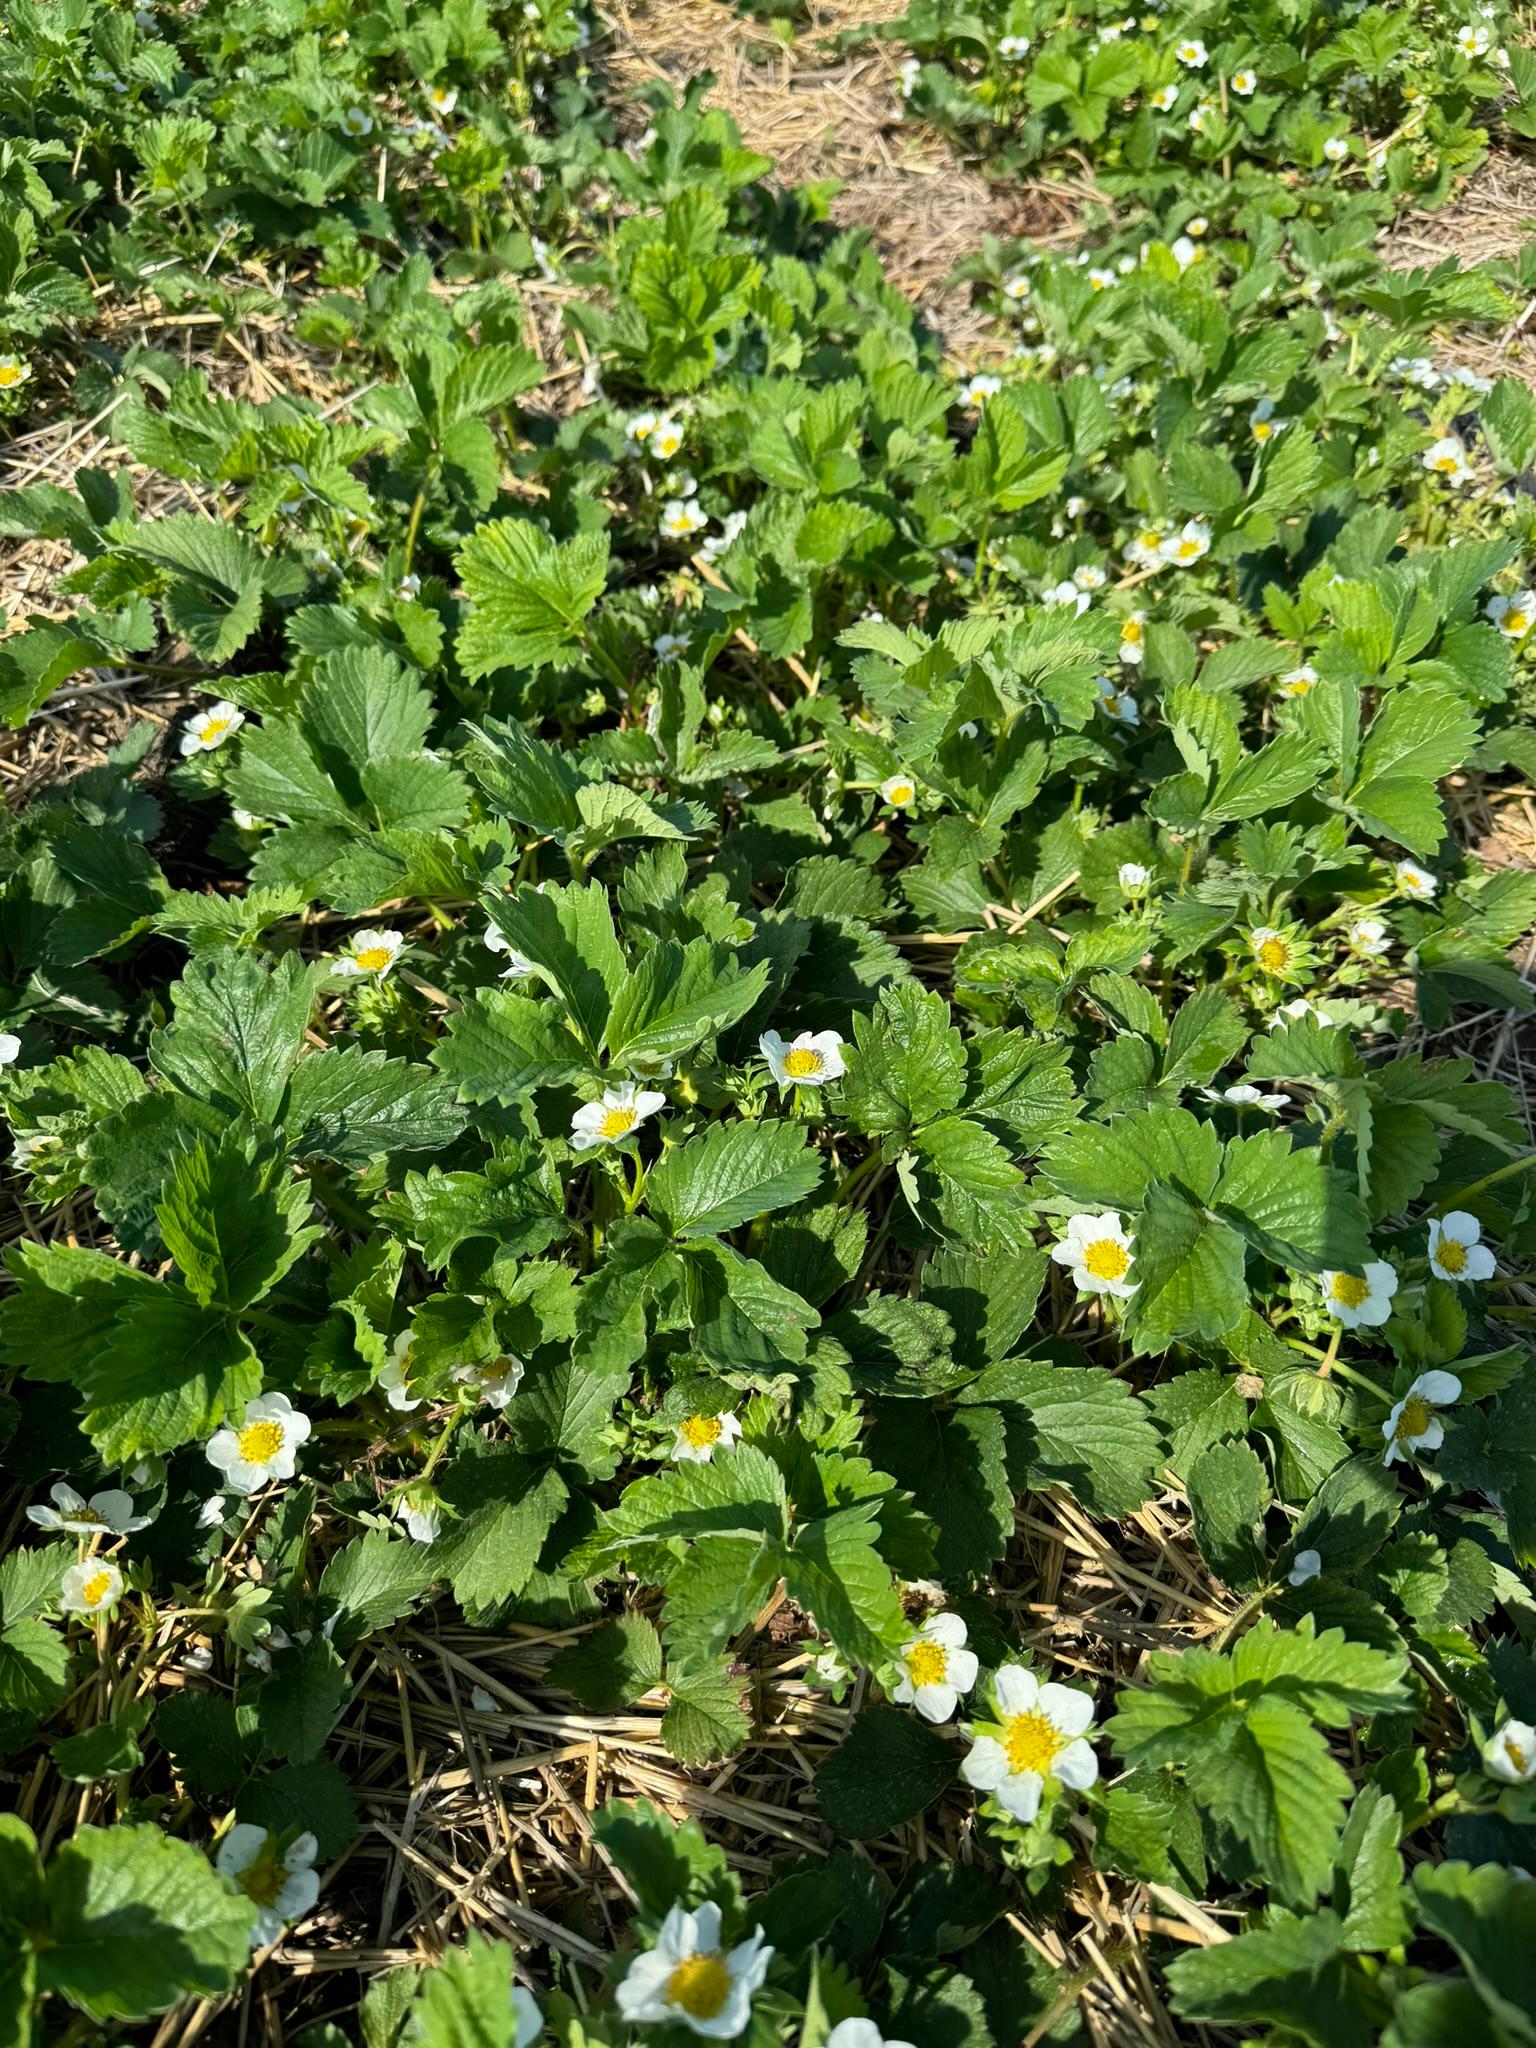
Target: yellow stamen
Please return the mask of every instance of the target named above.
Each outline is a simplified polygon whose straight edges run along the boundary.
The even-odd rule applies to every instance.
[[[717,1953],[692,1955],[676,1966],[667,1980],[664,1996],[667,2003],[678,2006],[695,2019],[713,2019],[720,2013],[729,1998],[732,1982],[730,1972],[722,1956]]]
[[[1421,1394],[1410,1394],[1404,1402],[1394,1434],[1394,1440],[1406,1441],[1418,1438],[1425,1433],[1434,1414],[1433,1405]]]
[[[1466,1266],[1467,1247],[1455,1239],[1442,1237],[1437,1248],[1436,1257],[1439,1264],[1445,1271],[1454,1275],[1462,1272]]]
[[[919,1641],[905,1653],[906,1667],[915,1688],[944,1684],[947,1674],[947,1654],[943,1646],[935,1642]]]
[[[1084,1248],[1082,1262],[1085,1267],[1095,1278],[1113,1281],[1121,1280],[1129,1268],[1130,1258],[1123,1244],[1113,1238],[1107,1237],[1091,1242]]]
[[[370,946],[358,950],[354,955],[354,960],[359,967],[370,973],[379,973],[388,967],[393,957],[392,949],[384,946]]]
[[[1134,620],[1128,620],[1123,623],[1121,631],[1122,644],[1138,645],[1144,640],[1144,631],[1141,622]]]
[[[599,1128],[601,1137],[610,1140],[615,1140],[628,1134],[638,1122],[638,1113],[631,1107],[611,1107],[605,1111]]]
[[[0,368],[0,388],[10,388],[22,382],[24,374],[22,367],[17,364],[2,364]]]
[[[888,794],[888,801],[894,805],[903,805],[911,801],[914,791],[911,783],[901,782],[891,788]]]
[[[1506,1755],[1518,1773],[1523,1777],[1527,1775],[1530,1769],[1530,1760],[1525,1750],[1506,1735],[1503,1744]]]
[[[237,1442],[241,1458],[246,1464],[259,1465],[269,1462],[281,1451],[284,1440],[284,1432],[281,1423],[268,1419],[262,1419],[243,1428],[238,1435]]]
[[[1044,1714],[1034,1712],[1013,1716],[1005,1725],[1003,1745],[1011,1774],[1030,1772],[1044,1775],[1055,1757],[1065,1745],[1065,1739]]]
[[[112,1573],[106,1569],[94,1574],[84,1582],[81,1588],[81,1598],[87,1608],[94,1609],[100,1605],[107,1595],[112,1584]]]
[[[1349,1309],[1356,1309],[1367,1300],[1370,1290],[1368,1282],[1362,1277],[1342,1273],[1334,1275],[1330,1289],[1330,1299]]]
[[[1265,972],[1274,975],[1283,974],[1291,963],[1291,950],[1288,944],[1279,938],[1272,937],[1263,941],[1257,949],[1256,956],[1258,963]]]
[[[812,1048],[802,1047],[791,1050],[785,1058],[785,1072],[791,1079],[802,1080],[817,1077],[823,1072],[825,1065],[824,1057]]]
[[[1503,624],[1506,632],[1512,636],[1523,636],[1529,629],[1530,621],[1529,616],[1524,610],[1510,609],[1504,615]]]
[[[238,1875],[237,1881],[244,1894],[260,1907],[274,1907],[283,1888],[287,1873],[279,1863],[264,1850],[253,1863]]]
[[[680,1433],[688,1444],[696,1449],[711,1446],[718,1442],[722,1434],[722,1425],[719,1416],[692,1415],[684,1419],[680,1427]]]

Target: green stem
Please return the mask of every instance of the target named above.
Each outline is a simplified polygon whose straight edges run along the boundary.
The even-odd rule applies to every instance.
[[[834,1199],[840,1205],[846,1204],[855,1190],[867,1179],[877,1166],[883,1163],[878,1146],[846,1174],[836,1192]]]
[[[1370,1395],[1385,1407],[1390,1408],[1393,1404],[1392,1396],[1382,1392],[1380,1388],[1368,1378],[1351,1367],[1347,1366],[1335,1356],[1332,1365],[1332,1371]]]
[[[1441,1216],[1498,1183],[1536,1166],[1536,1151],[1532,1151],[1440,1199],[1428,1213],[1432,1216]]]
[[[427,497],[434,475],[433,469],[429,466],[412,503],[404,544],[403,574],[410,574]]]
[[[439,1462],[464,1414],[469,1411],[463,1406],[456,1406],[449,1416],[441,1432],[435,1441],[419,1474],[419,1481],[427,1480]]]

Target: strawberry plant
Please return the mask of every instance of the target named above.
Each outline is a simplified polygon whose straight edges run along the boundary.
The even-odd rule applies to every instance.
[[[236,400],[198,368],[91,348],[75,396],[112,416],[112,447],[73,478],[0,494],[0,533],[68,544],[54,605],[0,643],[0,715],[20,729],[83,675],[168,675],[185,704],[14,810],[0,840],[0,1089],[19,1209],[0,1300],[1,1430],[17,1510],[0,1572],[0,1726],[17,1810],[0,1822],[1,2011],[15,2040],[157,2038],[162,2016],[375,1922],[359,1846],[410,1841],[422,1781],[380,1777],[372,1685],[448,1628],[455,1728],[495,1736],[500,1801],[574,1728],[583,1746],[638,1706],[688,1800],[802,1741],[814,1794],[768,1855],[732,1858],[678,1797],[577,1801],[583,1906],[556,1919],[520,1887],[507,1939],[422,1940],[299,2037],[313,2044],[801,2040],[810,2048],[1082,2039],[1067,1935],[1131,1926],[1146,1987],[1176,2037],[1320,2044],[1526,2040],[1536,1781],[1530,1139],[1518,1097],[1446,1037],[1467,1016],[1532,1008],[1513,950],[1536,919],[1533,875],[1483,866],[1460,832],[1451,779],[1532,771],[1531,392],[1453,368],[1443,337],[1517,319],[1523,263],[1388,270],[1371,245],[1386,201],[1330,162],[1317,96],[1353,65],[1378,138],[1434,77],[1433,172],[1399,135],[1380,171],[1389,197],[1448,190],[1490,67],[1453,24],[1226,12],[1108,36],[1084,56],[1026,13],[901,29],[1020,69],[1024,99],[977,96],[1029,161],[1074,136],[1124,206],[1069,255],[989,242],[964,267],[1000,344],[964,376],[820,188],[783,191],[697,84],[621,148],[585,77],[567,8],[168,13],[145,24],[79,3],[98,78],[46,9],[19,13],[5,40],[18,275],[40,276],[60,366],[80,279],[164,261],[162,300],[236,314],[227,246],[316,266],[293,329],[347,388]],[[1148,1526],[1177,1530],[1185,1623],[1057,1620],[1029,1542],[1048,1508],[1110,1556]],[[1177,153],[1120,103],[1212,56],[1242,107]],[[466,1682],[475,1645],[525,1644],[560,1715]],[[552,368],[523,286],[555,284],[575,378]],[[770,1628],[807,1720],[784,1731],[756,1656]]]

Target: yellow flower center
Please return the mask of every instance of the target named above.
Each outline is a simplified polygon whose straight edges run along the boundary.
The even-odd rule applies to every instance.
[[[601,1137],[610,1140],[616,1140],[628,1134],[635,1126],[638,1120],[638,1114],[632,1107],[621,1106],[607,1108],[599,1127]]]
[[[1503,623],[1505,631],[1512,636],[1522,636],[1529,630],[1530,622],[1529,616],[1524,610],[1510,609],[1504,615]]]
[[[1107,1237],[1089,1243],[1084,1249],[1082,1263],[1095,1278],[1114,1281],[1123,1278],[1129,1267],[1130,1257],[1124,1245],[1114,1238]]]
[[[903,805],[910,802],[914,794],[913,786],[906,782],[898,782],[889,789],[888,796],[888,801],[894,805]]]
[[[1178,559],[1185,561],[1199,558],[1203,550],[1200,542],[1190,539],[1184,539],[1178,544],[1177,553]]]
[[[721,1953],[691,1955],[676,1966],[668,1978],[664,1995],[667,2003],[678,2006],[695,2019],[713,2019],[720,2013],[729,1998],[732,1982],[730,1972]]]
[[[359,949],[354,956],[356,964],[369,973],[379,973],[388,967],[393,956],[390,948],[380,945]]]
[[[1108,693],[1102,698],[1103,707],[1106,713],[1113,717],[1119,717],[1122,706],[1122,699],[1118,693]]]
[[[0,364],[0,388],[10,388],[23,381],[24,373],[22,366],[16,363]]]
[[[1154,550],[1160,547],[1163,537],[1160,531],[1148,529],[1141,532],[1138,537],[1139,544],[1143,549]]]
[[[721,1439],[722,1425],[719,1416],[690,1415],[682,1421],[680,1433],[688,1444],[695,1448],[711,1447]]]
[[[1005,1725],[1003,1744],[1010,1772],[1014,1774],[1031,1772],[1044,1776],[1056,1756],[1064,1746],[1064,1738],[1044,1714],[1033,1712],[1013,1716]]]
[[[1284,687],[1284,693],[1289,696],[1301,696],[1307,694],[1312,686],[1311,680],[1305,677],[1301,677],[1288,682]]]
[[[1433,1405],[1421,1394],[1410,1394],[1404,1402],[1394,1434],[1396,1440],[1405,1441],[1418,1438],[1424,1434],[1434,1414]]]
[[[825,1066],[824,1056],[813,1048],[799,1047],[790,1051],[785,1060],[785,1072],[791,1078],[797,1080],[813,1079],[821,1075]]]
[[[947,1652],[941,1644],[920,1640],[905,1653],[905,1662],[913,1685],[918,1688],[944,1684],[947,1674]]]
[[[255,1861],[238,1875],[237,1881],[241,1890],[260,1907],[268,1908],[275,1905],[284,1885],[286,1872],[275,1858],[264,1852]]]
[[[1266,973],[1277,975],[1285,972],[1290,965],[1291,949],[1287,942],[1277,937],[1272,937],[1263,941],[1256,950],[1257,962]]]
[[[1442,1237],[1437,1249],[1437,1261],[1443,1270],[1454,1275],[1462,1272],[1465,1268],[1467,1256],[1467,1247],[1459,1241],[1448,1237]]]
[[[239,1433],[237,1441],[241,1458],[246,1464],[258,1465],[266,1463],[275,1458],[282,1448],[284,1440],[283,1426],[275,1420],[263,1419],[244,1427]]]
[[[1529,1772],[1530,1760],[1525,1750],[1506,1735],[1503,1740],[1503,1747],[1506,1755],[1517,1772],[1523,1777]]]
[[[112,1585],[112,1573],[106,1569],[96,1572],[82,1584],[81,1597],[86,1607],[92,1609],[98,1607],[106,1597]]]
[[[1261,443],[1267,441],[1272,435],[1275,428],[1267,421],[1253,423],[1252,430],[1254,438]]]
[[[93,1527],[106,1527],[105,1518],[89,1506],[84,1505],[63,1511],[66,1518],[73,1523],[89,1525]]]
[[[201,736],[205,742],[218,740],[230,729],[231,721],[227,718],[208,718],[201,724]]]
[[[1341,1273],[1334,1275],[1330,1289],[1330,1298],[1335,1302],[1349,1309],[1358,1308],[1368,1297],[1370,1291],[1368,1282],[1362,1277]]]
[[[1447,474],[1454,474],[1459,466],[1459,458],[1454,455],[1446,454],[1435,458],[1433,466],[1437,472]]]
[[[1139,645],[1143,641],[1144,631],[1141,622],[1134,620],[1128,620],[1122,625],[1121,636],[1122,644]]]

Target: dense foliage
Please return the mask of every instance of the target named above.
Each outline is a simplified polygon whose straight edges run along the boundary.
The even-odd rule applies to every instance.
[[[1276,2044],[1526,2042],[1536,1897],[1536,1394],[1510,1282],[1536,1249],[1520,1105],[1416,1028],[1530,1005],[1508,953],[1536,918],[1536,875],[1483,869],[1449,829],[1446,778],[1531,768],[1533,395],[1445,360],[1440,337],[1512,319],[1522,265],[1387,270],[1370,243],[1392,202],[1441,196],[1478,151],[1504,25],[1289,6],[1120,25],[1093,50],[1031,8],[909,16],[915,106],[987,132],[1002,167],[1085,145],[1111,197],[1074,257],[987,246],[967,268],[1013,352],[960,377],[862,236],[829,225],[824,191],[784,192],[697,86],[619,148],[566,6],[231,4],[157,13],[22,0],[0,45],[12,412],[44,386],[110,426],[125,459],[0,496],[0,533],[68,542],[67,605],[0,646],[0,711],[19,726],[83,672],[168,671],[190,694],[170,765],[144,723],[105,761],[32,796],[0,844],[1,1087],[26,1214],[0,1310],[7,1462],[33,1526],[0,1566],[0,1723],[15,1777],[79,1787],[72,1834],[0,1822],[5,2037],[80,2038],[229,1990],[309,1910],[358,1821],[326,1743],[349,1707],[359,1646],[435,1599],[488,1632],[531,1620],[572,1630],[550,1678],[602,1713],[663,1689],[673,1756],[702,1766],[754,1740],[733,1648],[780,1594],[832,1699],[874,1688],[816,1779],[830,1850],[745,1895],[719,1846],[639,1802],[594,1817],[605,1860],[635,1900],[634,1946],[602,1972],[548,1969],[478,1937],[436,1969],[381,1977],[359,2016],[365,2041],[622,2043],[656,2028],[839,2048],[942,2044],[1074,2038],[1073,1994],[1003,1918],[1050,1925],[1079,1869],[1214,1906],[1232,1940],[1151,1950],[1175,2014]],[[1161,1499],[1185,1514],[1225,1617],[1218,1633],[1094,1695],[1078,1662],[1021,1641],[998,1587],[1027,1497],[1056,1491],[1106,1527]],[[278,313],[335,376],[335,396],[241,401],[112,327],[117,299],[142,292],[218,326]],[[861,1850],[945,1799],[975,1807],[972,1861],[914,1861],[895,1894]],[[1221,122],[1165,139],[1147,98],[1184,68],[1220,85]],[[547,364],[538,287],[560,306],[574,374]],[[178,481],[195,509],[153,513],[138,474]]]

